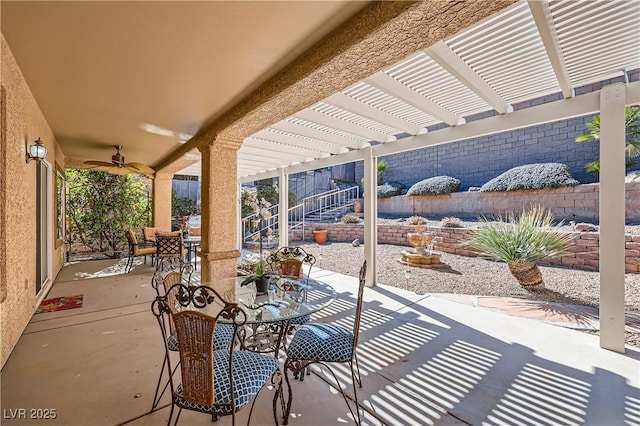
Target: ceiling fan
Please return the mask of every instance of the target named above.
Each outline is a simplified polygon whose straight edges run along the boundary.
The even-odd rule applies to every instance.
[[[93,160],[84,162],[84,164],[103,167],[108,167],[107,172],[116,175],[125,175],[131,173],[143,174],[151,177],[155,172],[153,169],[141,163],[135,162],[126,163],[124,157],[119,151],[123,148],[120,146],[114,146],[116,153],[112,155],[111,162]]]

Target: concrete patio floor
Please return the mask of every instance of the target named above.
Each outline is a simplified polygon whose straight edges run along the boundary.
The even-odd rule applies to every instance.
[[[640,425],[640,350],[629,347],[624,355],[599,348],[598,337],[538,320],[508,315],[473,303],[459,303],[449,298],[419,295],[383,285],[365,291],[365,305],[358,351],[364,386],[359,392],[365,425],[500,425]],[[164,354],[158,326],[149,308],[155,293],[150,284],[152,267],[138,264],[130,274],[123,274],[124,260],[117,264],[113,261],[96,261],[71,264],[62,269],[48,297],[84,294],[83,308],[34,315],[1,373],[2,425],[53,424],[57,425],[159,425],[167,423],[169,398],[165,396],[162,409],[148,413]],[[289,425],[336,425],[354,423],[342,398],[322,378],[325,374],[318,372],[294,384],[294,403]],[[313,320],[351,325],[358,279],[318,269],[312,275],[334,286],[339,299],[325,310],[315,315]],[[272,390],[264,389],[258,397],[251,424],[268,426],[274,423],[271,410]],[[212,424],[208,415],[184,411],[179,419],[182,425]],[[30,409],[55,409],[55,420],[29,419]],[[249,409],[241,410],[238,424],[245,424]],[[216,424],[230,425],[230,418],[221,418]],[[26,409],[26,419],[18,419],[19,409]],[[339,375],[349,377],[345,367]]]

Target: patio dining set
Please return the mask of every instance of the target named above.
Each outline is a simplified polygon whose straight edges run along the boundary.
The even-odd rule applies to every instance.
[[[179,230],[171,232],[165,231],[158,227],[145,227],[141,229],[144,241],[138,241],[138,237],[134,229],[127,229],[126,234],[128,242],[128,256],[125,269],[127,273],[131,272],[135,258],[144,256],[144,263],[150,255],[152,264],[156,266],[156,270],[164,270],[174,268],[172,264],[177,262],[182,270],[185,266],[190,264],[194,271],[197,267],[197,262],[193,261],[200,246],[201,238],[201,227],[190,227],[184,232]]]
[[[153,400],[152,411],[159,409],[161,400],[166,392],[170,392],[171,404],[168,425],[174,418],[175,407],[179,409],[173,424],[178,422],[182,409],[209,414],[213,420],[229,415],[234,425],[237,412],[250,405],[247,423],[251,421],[254,402],[263,388],[271,388],[273,393],[273,416],[276,424],[287,424],[294,400],[293,383],[304,380],[312,364],[318,364],[326,368],[336,382],[336,389],[341,393],[354,421],[361,423],[356,389],[362,385],[356,354],[366,268],[366,261],[360,269],[358,295],[353,328],[311,321],[311,314],[326,308],[336,300],[338,294],[330,285],[309,276],[316,257],[299,247],[282,247],[268,255],[264,261],[270,269],[265,289],[240,276],[209,283],[193,283],[191,277],[193,269],[185,259],[186,253],[178,253],[172,262],[170,257],[156,259],[156,271],[153,276],[152,285],[157,295],[150,308],[160,327],[165,353]],[[334,363],[346,363],[350,367],[355,411],[333,368]],[[156,246],[159,250],[163,235],[156,233]]]

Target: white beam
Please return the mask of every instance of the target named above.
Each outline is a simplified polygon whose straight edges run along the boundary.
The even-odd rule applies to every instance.
[[[350,97],[341,92],[338,92],[325,99],[324,102],[337,106],[355,114],[362,116],[381,123],[412,135],[420,134],[425,130],[418,126],[387,112]]]
[[[445,128],[422,135],[405,138],[392,143],[378,145],[371,147],[376,157],[410,151],[434,145],[447,143],[499,133],[594,113],[600,110],[599,92],[592,92],[572,98],[545,104],[517,111],[510,114],[492,117],[468,123],[463,126]],[[295,173],[356,161],[363,160],[363,149],[312,161],[289,167],[288,172]],[[634,105],[640,103],[640,82],[633,82],[626,85],[626,105]],[[245,176],[241,172],[239,178],[243,183],[277,176],[277,172],[270,171],[253,175]]]
[[[554,23],[550,8],[549,3],[545,1],[535,0],[528,0],[528,5],[548,56],[562,92],[565,98],[569,98],[574,96],[574,89],[572,86],[565,60]]]
[[[290,135],[268,130],[262,130],[250,136],[251,138],[255,138],[277,142],[288,145],[293,146],[310,149],[314,149],[321,152],[332,154],[336,154],[343,151],[343,147],[334,144],[326,143],[322,143],[322,141],[317,141],[307,140]]]
[[[298,123],[283,120],[269,127],[271,128],[287,132],[309,138],[316,139],[338,145],[348,147],[354,149],[359,149],[363,147],[366,141],[350,138],[337,134],[309,127]]]
[[[279,169],[279,218],[278,223],[279,243],[279,247],[286,247],[289,245],[288,230],[288,205],[289,201],[288,194],[289,189],[288,180],[289,176],[285,167],[284,168]]]
[[[241,191],[242,186],[240,182],[238,182],[237,187],[237,195],[238,205],[236,211],[236,215],[237,245],[237,249],[242,252],[243,241],[242,228],[242,189]]]
[[[364,258],[367,263],[366,280],[366,285],[370,287],[377,285],[377,268],[376,264],[377,242],[377,158],[373,156],[373,152],[370,147],[363,151],[364,157],[364,236]]]
[[[365,148],[362,150],[356,150],[346,153],[332,156],[295,165],[290,166],[286,169],[289,174],[293,174],[301,172],[353,162],[362,160],[364,150],[371,148]],[[255,180],[260,180],[278,176],[277,171],[267,171],[263,173],[258,173],[246,176],[242,174],[239,175],[239,179],[243,183],[251,182]]]
[[[289,160],[294,161],[299,161],[302,157],[305,161],[310,159],[313,157],[305,157],[303,153],[299,152],[295,153],[288,152],[280,150],[267,149],[266,147],[258,148],[250,146],[243,145],[238,152],[240,156],[241,155],[256,155],[274,158],[280,158]]]
[[[396,140],[395,136],[384,133],[377,130],[368,128],[358,124],[349,122],[345,120],[308,108],[293,115],[298,118],[340,130],[366,139],[384,143]]]
[[[443,41],[440,41],[425,51],[430,57],[457,79],[486,102],[494,109],[501,114],[509,113],[513,111],[513,107],[505,100],[490,86],[465,62]]]
[[[297,154],[298,153],[307,157],[318,158],[322,156],[323,152],[311,147],[299,145],[297,146],[285,144],[281,142],[261,138],[257,139],[253,137],[249,137],[244,140],[243,144],[249,147],[270,149],[271,150]]]
[[[440,120],[452,126],[463,124],[467,121],[463,118],[455,114],[387,74],[381,71],[365,79],[367,83],[385,92],[418,109],[423,111],[431,116]]]
[[[599,92],[593,92],[582,95],[517,111],[506,115],[496,116],[468,123],[463,126],[450,127],[431,132],[427,134],[405,138],[390,144],[378,145],[372,147],[375,156],[384,156],[424,148],[429,146],[500,133],[550,122],[558,121],[597,112],[600,108]],[[627,105],[640,104],[640,82],[633,82],[626,85],[626,99]]]
[[[625,218],[625,87],[623,82],[603,87],[600,94],[601,109],[600,146],[600,201],[599,205],[600,227],[600,256],[599,260],[600,280],[600,347],[623,353],[625,352]]]

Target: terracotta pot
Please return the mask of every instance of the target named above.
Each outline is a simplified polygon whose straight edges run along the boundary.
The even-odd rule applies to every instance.
[[[328,232],[327,230],[315,230],[317,231],[313,231],[316,243],[322,244],[327,242]]]
[[[353,209],[355,213],[359,213],[362,212],[362,201],[358,200],[354,202]]]

